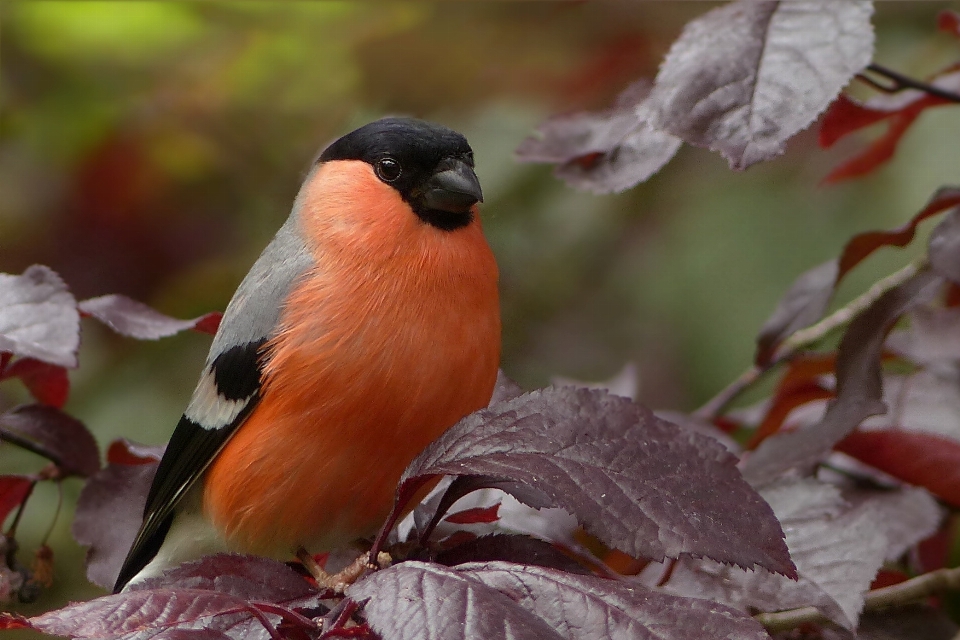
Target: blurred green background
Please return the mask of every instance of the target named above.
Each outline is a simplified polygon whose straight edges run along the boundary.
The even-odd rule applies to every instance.
[[[505,371],[527,388],[545,385],[554,374],[590,381],[608,378],[630,360],[639,368],[641,400],[657,408],[694,409],[750,363],[755,332],[797,273],[836,254],[846,238],[857,231],[903,223],[942,184],[956,183],[960,157],[960,108],[931,109],[909,132],[892,162],[866,179],[831,187],[817,186],[823,175],[879,132],[874,128],[825,152],[816,147],[814,130],[796,136],[783,157],[741,173],[731,172],[717,155],[688,147],[651,181],[621,195],[600,197],[572,191],[553,178],[549,167],[516,164],[512,149],[548,115],[604,107],[630,80],[655,74],[659,61],[686,21],[715,5],[697,2],[377,3],[303,2],[36,2],[0,3],[0,272],[18,273],[32,263],[46,263],[62,275],[80,299],[108,293],[128,294],[174,316],[189,317],[224,307],[237,283],[283,220],[311,159],[326,141],[385,114],[406,114],[438,121],[465,133],[475,150],[485,196],[484,225],[502,270]],[[151,444],[166,441],[191,391],[210,337],[189,333],[151,344],[118,338],[93,321],[84,321],[83,343],[67,410],[86,422],[103,446],[120,435]],[[958,59],[959,41],[934,31],[936,12],[957,3],[879,2],[876,17],[878,62],[921,78]],[[35,612],[101,593],[82,580],[81,552],[68,531],[79,482],[67,481],[64,510],[50,540],[58,557],[56,586],[23,612]],[[31,502],[19,535],[28,557],[48,527],[57,497],[54,487],[43,486]],[[886,251],[868,261],[843,287],[841,300],[906,261],[906,254]],[[41,462],[1,446],[0,473],[36,470]],[[0,411],[25,398],[17,382],[0,385]]]

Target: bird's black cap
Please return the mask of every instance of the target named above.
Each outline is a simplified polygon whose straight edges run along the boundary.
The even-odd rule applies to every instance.
[[[479,183],[473,170],[474,164],[472,149],[463,135],[444,126],[412,118],[389,117],[372,122],[338,139],[325,149],[317,160],[321,163],[338,160],[361,160],[371,165],[380,179],[394,187],[422,220],[448,232],[468,225],[472,219],[471,206],[483,198]]]

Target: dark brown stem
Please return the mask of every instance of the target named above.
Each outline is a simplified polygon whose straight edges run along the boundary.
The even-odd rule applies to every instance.
[[[917,80],[908,76],[874,63],[869,65],[866,70],[890,80],[893,84],[883,84],[862,73],[857,75],[857,78],[878,90],[887,93],[895,93],[907,89],[916,89],[951,102],[960,103],[960,94],[942,89],[932,84]]]

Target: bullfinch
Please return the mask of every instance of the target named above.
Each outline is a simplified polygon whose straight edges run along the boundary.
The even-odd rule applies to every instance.
[[[322,551],[337,548],[374,533],[391,508],[394,490],[404,468],[426,445],[461,418],[487,404],[493,392],[500,358],[500,322],[497,264],[481,230],[477,204],[483,200],[470,145],[460,133],[438,125],[408,118],[386,118],[366,125],[336,140],[322,152],[296,195],[291,214],[243,280],[226,309],[198,383],[162,457],[146,501],[143,522],[116,581],[115,591],[185,561],[219,551],[234,551],[287,559],[298,550]]]

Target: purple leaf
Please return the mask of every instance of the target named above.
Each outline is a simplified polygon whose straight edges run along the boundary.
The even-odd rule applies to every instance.
[[[885,413],[885,406],[882,401],[881,358],[884,340],[891,327],[901,315],[930,298],[941,286],[943,281],[938,275],[924,271],[887,292],[851,322],[840,342],[836,364],[837,394],[820,422],[808,428],[788,433],[781,433],[764,440],[743,465],[744,476],[755,486],[760,486],[792,468],[814,465],[838,442],[869,416]]]
[[[542,620],[517,604],[510,598],[494,589],[451,569],[432,564],[410,561],[379,571],[349,587],[346,593],[352,600],[363,603],[362,616],[373,630],[384,640],[419,640],[428,635],[431,640],[511,640],[519,638],[535,638],[545,640],[559,640],[563,638]]]
[[[595,638],[653,640],[718,639],[763,640],[769,638],[762,626],[750,617],[722,605],[699,600],[658,593],[637,585],[593,576],[574,575],[552,569],[499,562],[458,566],[459,572],[501,592],[544,621],[564,639]]]
[[[811,0],[780,1],[742,1],[729,3],[689,22],[663,62],[649,100],[653,126],[671,133],[692,144],[720,151],[734,169],[742,169],[780,154],[786,141],[811,123],[828,106],[845,84],[871,61],[874,34],[870,22],[872,3],[865,0],[826,2]]]
[[[215,321],[219,322],[219,312],[212,313],[189,320],[180,320],[165,315],[142,303],[124,296],[113,294],[81,301],[78,306],[81,312],[96,318],[121,335],[143,340],[153,340],[174,335],[189,328],[207,332],[207,325]]]
[[[757,339],[757,352],[755,361],[759,367],[770,363],[782,341],[798,330],[811,325],[822,317],[834,292],[838,271],[838,259],[832,259],[805,272],[798,277],[779,301],[776,308],[764,324]]]
[[[538,390],[468,416],[430,445],[406,470],[399,489],[433,475],[483,475],[528,485],[577,517],[586,530],[610,546],[634,556],[653,558],[689,553],[749,567],[757,564],[788,575],[794,574],[778,524],[767,504],[745,483],[735,468],[736,458],[714,440],[656,418],[649,410],[628,400],[599,391],[567,387]]]
[[[472,562],[484,562],[501,561],[552,568],[569,573],[580,574],[589,573],[584,567],[551,543],[527,536],[517,535],[502,535],[492,534],[479,537],[437,554],[436,561],[441,564],[451,566]]]
[[[934,229],[928,241],[928,257],[932,269],[939,274],[955,283],[960,284],[960,208],[953,208]]]
[[[156,590],[135,591],[106,596],[86,602],[78,603],[28,619],[31,628],[49,634],[81,639],[110,638],[116,640],[131,640],[183,638],[185,633],[191,640],[199,635],[204,639],[226,636],[254,640],[269,638],[265,630],[248,610],[249,603],[234,596],[209,591],[185,589],[160,589]],[[212,636],[207,630],[217,633]]]
[[[498,403],[518,397],[524,393],[523,389],[512,380],[506,376],[502,369],[499,370],[494,391],[488,406],[492,406]]]
[[[935,531],[942,515],[935,501],[924,490],[907,488],[893,491],[852,492],[842,496],[837,487],[808,479],[768,485],[762,492],[782,522],[792,557],[796,563],[800,577],[797,583],[764,571],[747,572],[710,561],[683,560],[675,567],[667,588],[675,593],[723,602],[739,608],[772,611],[814,606],[833,621],[847,628],[855,627],[865,593],[883,562],[898,558],[909,548]]]
[[[0,440],[10,442],[55,462],[66,475],[92,476],[100,469],[99,451],[95,440],[92,435],[80,421],[51,406],[35,404],[19,406],[0,415]]]
[[[144,505],[157,465],[153,464],[111,464],[89,479],[80,494],[72,527],[72,534],[78,543],[87,547],[87,576],[90,581],[107,589],[112,589],[126,555],[131,546],[141,524]]]
[[[553,118],[540,126],[536,135],[525,139],[516,151],[517,159],[523,162],[545,162],[558,164],[555,174],[573,187],[599,193],[615,193],[624,191],[647,179],[658,171],[675,155],[681,144],[680,140],[649,125],[649,117],[643,105],[649,93],[649,81],[640,81],[624,90],[614,108],[597,112],[585,112]]]
[[[183,564],[167,571],[162,575],[144,580],[131,586],[131,591],[172,588],[213,591],[248,600],[271,602],[288,602],[313,595],[317,592],[302,576],[282,562],[261,557],[235,554],[218,554]]]
[[[21,275],[0,274],[0,352],[6,351],[18,356],[31,357],[52,364],[72,368],[77,366],[77,351],[79,344],[79,314],[76,307],[76,301],[61,278],[46,266],[35,265],[30,267]]]

